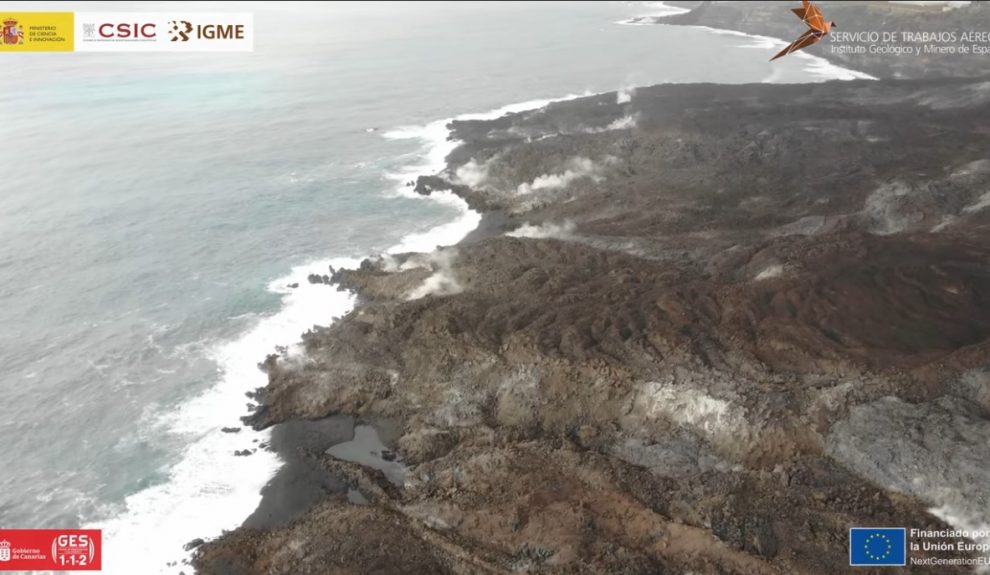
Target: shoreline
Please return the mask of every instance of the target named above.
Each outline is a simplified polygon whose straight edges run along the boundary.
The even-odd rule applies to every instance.
[[[853,35],[869,31],[966,30],[990,18],[983,7],[976,3],[943,11],[937,5],[927,9],[907,10],[890,3],[861,3],[826,2],[820,3],[828,18],[839,23],[839,30]],[[702,1],[681,12],[645,17],[643,24],[701,27],[772,39],[782,48],[801,31],[781,3],[762,1],[746,2],[744,10],[727,2]],[[830,37],[816,47],[795,54],[815,58],[834,66],[855,69],[874,78],[904,79],[978,77],[987,77],[984,59],[974,55],[949,56],[934,54],[910,58],[888,57],[882,54],[868,54],[830,50],[834,39]]]
[[[717,34],[734,36],[758,42],[753,47],[769,47],[777,49],[787,46],[790,42],[778,37],[758,34],[730,28],[715,27],[701,24],[681,24],[669,21],[671,17],[683,16],[691,13],[693,9],[669,5],[664,2],[658,2],[656,7],[665,11],[659,14],[646,14],[618,22],[618,24],[639,26],[668,25],[684,26],[706,30]],[[836,80],[869,79],[874,80],[879,79],[865,72],[849,67],[848,62],[835,61],[824,55],[813,54],[808,52],[795,52],[795,56],[809,61],[808,69],[818,69],[823,81]]]

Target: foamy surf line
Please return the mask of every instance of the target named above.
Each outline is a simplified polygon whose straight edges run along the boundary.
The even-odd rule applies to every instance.
[[[830,80],[851,80],[860,79],[877,80],[874,76],[858,71],[842,67],[832,63],[823,57],[804,52],[794,52],[793,56],[806,60],[808,64],[805,69],[825,81]],[[689,27],[706,30],[721,35],[740,37],[750,41],[750,44],[739,47],[743,48],[766,49],[779,49],[788,45],[789,43],[777,38],[746,33],[734,30],[715,28],[707,26],[693,25]]]
[[[451,133],[447,126],[453,121],[480,120],[493,120],[505,115],[538,109],[555,102],[565,101],[593,95],[589,92],[578,94],[570,94],[559,98],[537,99],[508,105],[482,113],[468,113],[436,121],[423,125],[405,126],[383,133],[384,138],[394,140],[416,140],[422,142],[422,162],[394,173],[386,174],[387,178],[395,182],[394,194],[401,196],[422,199],[427,198],[456,209],[461,213],[455,220],[432,229],[425,233],[409,235],[398,244],[386,250],[386,254],[433,251],[436,247],[456,244],[477,228],[481,221],[481,214],[469,208],[467,202],[449,191],[434,191],[428,196],[419,195],[408,184],[421,176],[437,174],[446,168],[446,158],[461,142],[450,139]]]
[[[103,529],[103,573],[192,573],[189,561],[192,551],[183,551],[183,545],[196,538],[211,539],[238,527],[261,502],[261,490],[283,465],[277,454],[257,447],[270,442],[271,430],[255,431],[245,426],[239,433],[223,433],[222,427],[237,426],[244,413],[245,393],[267,385],[266,375],[258,369],[258,363],[279,346],[290,346],[290,356],[303,333],[320,320],[340,317],[352,310],[356,299],[354,293],[337,291],[336,286],[308,283],[309,274],[325,275],[330,268],[357,268],[360,258],[332,258],[294,267],[289,274],[271,282],[267,289],[282,296],[282,307],[278,313],[261,318],[238,339],[214,346],[208,354],[217,362],[219,376],[216,385],[184,404],[177,413],[158,417],[152,424],[152,431],[189,438],[179,462],[169,469],[168,480],[125,498],[123,510],[110,519],[90,522],[84,527]],[[389,177],[403,182],[395,190],[401,194],[454,207],[461,213],[453,220],[420,233],[409,234],[385,253],[430,252],[440,245],[453,245],[477,228],[482,215],[469,209],[465,201],[449,192],[421,196],[408,189],[403,183],[418,176],[435,174],[445,168],[447,155],[460,143],[449,140],[448,123],[453,120],[494,119],[505,114],[533,110],[554,102],[578,98],[589,94],[576,94],[559,98],[528,101],[477,114],[466,114],[417,126],[399,128],[385,134],[388,139],[414,139],[422,142],[421,161]],[[249,456],[234,456],[235,450],[256,450]]]
[[[877,80],[874,76],[858,71],[842,67],[831,62],[823,57],[804,52],[795,52],[794,56],[809,61],[805,69],[823,81],[834,80],[853,80],[860,79]],[[739,37],[751,41],[740,48],[768,49],[781,49],[790,43],[778,38],[746,33],[736,30],[716,28],[700,25],[680,25],[686,27],[701,29],[717,34]],[[657,11],[617,22],[624,25],[665,25],[652,19],[685,13],[691,10],[672,6],[668,6],[663,2],[644,3]],[[772,74],[763,82],[776,83],[776,76]]]
[[[409,197],[422,198],[405,184],[421,175],[431,175],[442,171],[446,166],[446,158],[461,142],[450,139],[451,134],[446,125],[454,121],[481,120],[493,120],[508,114],[530,111],[544,107],[552,103],[571,100],[596,94],[588,92],[578,94],[570,94],[559,98],[536,99],[508,105],[482,113],[468,113],[428,123],[424,125],[404,126],[385,132],[384,138],[394,140],[420,140],[424,145],[423,162],[393,174],[387,174],[388,178],[398,182],[397,193]]]
[[[690,11],[690,9],[666,5],[665,2],[645,2],[639,3],[646,7],[652,8],[654,12],[614,22],[617,24],[639,26],[656,24],[650,19],[686,13]]]
[[[311,284],[306,280],[310,273],[326,273],[330,265],[341,267],[358,265],[355,259],[337,258],[294,267],[289,274],[270,283],[269,290],[282,296],[282,309],[277,313],[260,319],[238,339],[214,346],[208,353],[218,366],[218,382],[211,388],[184,404],[177,413],[161,416],[151,425],[155,430],[189,439],[179,462],[170,469],[168,480],[127,497],[124,511],[112,519],[96,522],[86,527],[103,529],[103,571],[107,573],[189,573],[188,554],[182,546],[194,538],[210,538],[237,527],[260,502],[262,488],[281,466],[279,456],[258,446],[270,441],[270,430],[258,432],[246,427],[235,433],[224,433],[220,428],[228,426],[240,427],[239,418],[245,414],[245,393],[267,384],[266,375],[258,369],[258,363],[278,346],[298,342],[301,334],[317,320],[345,315],[353,306],[354,296],[323,284]],[[235,456],[234,451],[253,450],[250,456]]]

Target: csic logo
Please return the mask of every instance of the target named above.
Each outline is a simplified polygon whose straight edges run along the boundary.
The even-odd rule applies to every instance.
[[[0,543],[0,562],[9,562],[11,559],[11,546],[10,542],[6,540],[2,540]]]
[[[100,38],[107,39],[132,40],[153,40],[156,36],[156,25],[153,23],[108,23],[101,23],[96,29]],[[84,34],[92,31],[88,28],[84,28]]]
[[[19,28],[17,27],[18,21],[12,18],[6,18],[3,22],[2,36],[3,44],[6,45],[23,45],[24,36],[23,27]]]
[[[183,20],[169,21],[169,34],[171,38],[171,42],[181,41],[182,42],[188,42],[190,38],[189,33],[193,31],[193,26],[190,22]]]

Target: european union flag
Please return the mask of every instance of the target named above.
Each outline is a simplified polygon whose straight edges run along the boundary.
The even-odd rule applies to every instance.
[[[851,528],[849,539],[850,566],[906,566],[906,534],[904,528]]]

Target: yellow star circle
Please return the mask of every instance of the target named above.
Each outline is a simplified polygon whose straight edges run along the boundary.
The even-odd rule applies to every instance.
[[[864,550],[867,557],[874,561],[879,561],[887,558],[892,553],[892,542],[887,535],[880,533],[874,533],[869,535],[864,543]],[[870,544],[875,540],[879,540],[885,544],[885,550],[881,553],[872,553]]]

